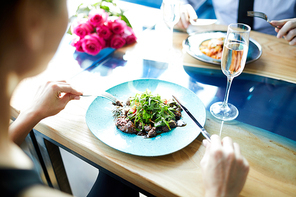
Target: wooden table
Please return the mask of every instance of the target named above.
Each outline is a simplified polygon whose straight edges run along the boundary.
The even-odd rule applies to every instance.
[[[88,108],[94,98],[83,98],[79,101],[71,101],[64,110],[55,116],[44,119],[34,129],[35,138],[48,171],[47,180],[51,181],[50,185],[67,192],[71,193],[59,153],[58,146],[63,148],[94,166],[112,173],[124,179],[138,188],[146,195],[165,196],[200,196],[204,195],[200,165],[200,161],[206,149],[200,144],[204,136],[201,135],[185,148],[172,154],[156,157],[141,157],[123,153],[106,145],[94,136],[88,128],[85,121],[85,115]],[[210,134],[219,134],[232,137],[234,141],[240,144],[242,153],[250,163],[250,171],[241,196],[296,196],[296,142],[285,137],[239,121],[223,122],[214,119],[208,111],[205,127]],[[148,70],[142,75],[143,70],[137,66],[144,61],[163,62],[158,49],[163,46],[159,41],[157,30],[137,31],[138,41],[135,45],[125,47],[116,51],[112,56],[124,57],[126,61],[121,61],[122,65],[118,66],[116,62],[113,63],[116,68],[105,71],[90,72],[83,70],[75,59],[74,49],[69,45],[69,36],[65,36],[55,58],[51,61],[47,70],[38,76],[23,81],[17,89],[11,101],[12,111],[12,118],[16,118],[20,110],[31,101],[39,84],[48,80],[66,79],[79,89],[87,90],[96,89],[105,90],[123,81],[149,76]],[[293,86],[296,82],[296,47],[290,46],[282,39],[256,32],[251,32],[251,37],[262,45],[263,54],[260,59],[246,66],[244,72],[264,78],[290,82]],[[219,71],[221,67],[199,61],[189,55],[185,52],[179,60],[165,69],[159,78],[177,83],[186,87],[189,83],[185,79],[188,75],[183,68],[193,68]],[[187,37],[188,33],[174,32],[174,47],[181,51],[183,42]],[[225,26],[215,25],[195,27],[197,31],[220,30],[226,30]],[[131,13],[136,6],[138,13],[140,9],[158,12],[158,10],[132,4],[129,8]],[[125,69],[134,72],[128,77],[121,77],[120,72],[126,72]],[[180,80],[168,75],[173,72],[179,72]],[[296,127],[292,127],[288,132],[296,132]],[[290,110],[296,112],[295,108]]]

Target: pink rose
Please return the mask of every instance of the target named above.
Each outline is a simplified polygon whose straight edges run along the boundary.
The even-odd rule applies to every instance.
[[[93,28],[89,22],[87,20],[83,19],[84,20],[77,21],[77,22],[72,24],[71,28],[71,32],[75,34],[81,38],[85,38],[83,37],[85,36],[92,33],[93,32]]]
[[[71,45],[75,47],[77,51],[81,52],[85,52],[84,51],[82,47],[82,43],[80,38],[78,37],[76,37],[72,40]]]
[[[108,17],[108,13],[107,13],[102,9],[94,9],[96,10],[91,10],[89,13],[89,20],[90,24],[91,24],[95,27],[97,27],[107,21]]]
[[[109,39],[112,35],[112,33],[108,27],[104,25],[100,25],[102,26],[98,26],[96,29],[97,32],[100,38],[101,37],[105,39],[105,40]]]
[[[124,38],[123,38],[119,35],[116,34],[112,36],[110,42],[110,47],[113,48],[117,49],[120,48],[126,44],[126,42]]]
[[[104,39],[99,37],[99,36],[94,33],[93,34],[87,35],[86,35],[82,41],[82,47],[85,52],[91,55],[96,55],[105,47],[105,43]]]
[[[137,39],[132,29],[132,28],[127,26],[125,30],[124,29],[124,34],[121,36],[126,40],[126,44],[130,44],[135,43]]]
[[[127,26],[125,22],[119,18],[117,17],[115,18],[114,18],[110,20],[108,20],[108,24],[107,22],[109,28],[113,33],[118,34],[122,34]]]
[[[111,47],[110,41],[112,40],[110,39],[106,40],[105,41],[105,47]]]

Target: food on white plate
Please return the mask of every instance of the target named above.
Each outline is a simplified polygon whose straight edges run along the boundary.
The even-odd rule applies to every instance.
[[[226,39],[223,37],[219,37],[221,38],[214,38],[207,40],[203,41],[199,47],[200,51],[204,54],[212,58],[217,59],[221,59],[222,55],[224,40]]]

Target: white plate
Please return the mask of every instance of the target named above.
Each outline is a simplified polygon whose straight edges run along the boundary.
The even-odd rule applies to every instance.
[[[225,31],[210,31],[208,32],[196,33],[191,35],[183,42],[183,46],[186,50],[188,54],[189,54],[193,57],[201,61],[213,64],[219,65],[221,64],[221,60],[212,58],[202,53],[199,48],[202,42],[213,38],[217,38],[226,37],[227,32]],[[249,47],[246,64],[253,62],[260,58],[262,54],[262,48],[260,44],[251,38],[250,39],[249,43]]]

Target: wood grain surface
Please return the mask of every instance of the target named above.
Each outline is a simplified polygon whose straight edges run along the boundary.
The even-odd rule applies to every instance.
[[[201,135],[185,148],[172,154],[158,157],[143,157],[126,154],[109,147],[95,137],[88,128],[85,122],[86,110],[94,98],[84,98],[78,101],[71,101],[64,110],[55,116],[47,118],[40,122],[35,129],[53,140],[91,161],[101,166],[156,196],[203,196],[204,191],[200,166],[200,161],[206,149],[201,144],[203,138]],[[217,121],[208,112],[205,127],[210,134],[219,134],[232,137],[234,141],[240,144],[242,153],[247,159],[250,165],[250,172],[241,196],[272,196],[276,197],[295,196],[296,192],[296,150],[295,141],[274,134],[236,121],[230,123]],[[282,39],[256,32],[251,32],[251,37],[262,45],[263,54],[260,59],[246,66],[244,72],[264,76],[296,83],[296,47],[290,46]],[[17,117],[19,111],[29,103],[34,97],[34,93],[41,82],[70,77],[76,71],[71,68],[71,62],[66,64],[53,60],[46,71],[40,75],[23,81],[18,87],[11,101],[12,111],[12,117]],[[184,52],[183,64],[188,66],[220,69],[220,67],[202,62]],[[182,41],[189,35],[185,33],[174,33],[174,47],[182,51]],[[225,30],[226,26],[213,25],[204,27],[198,27],[197,31],[218,30]],[[131,46],[118,50],[124,53],[137,50],[141,42]],[[85,73],[85,78],[96,80],[97,75],[90,73]],[[149,41],[149,31],[144,39]]]

